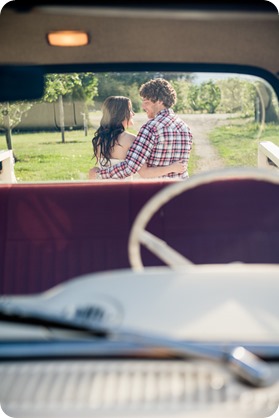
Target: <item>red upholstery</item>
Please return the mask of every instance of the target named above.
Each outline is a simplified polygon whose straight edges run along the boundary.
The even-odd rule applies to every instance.
[[[1,271],[0,294],[25,294],[43,291],[61,282],[80,275],[92,272],[130,267],[128,259],[127,245],[130,228],[136,215],[145,202],[156,192],[166,185],[166,183],[148,182],[131,183],[127,182],[95,182],[97,183],[27,184],[0,185],[0,221],[1,225],[0,248],[0,265]]]
[[[11,185],[4,185],[0,187],[0,287],[2,288],[4,284],[5,278],[5,256],[6,248],[7,234],[8,214],[8,210],[9,194],[11,189]]]
[[[26,294],[44,291],[57,284],[86,273],[130,267],[128,257],[127,246],[130,229],[136,216],[145,203],[158,191],[170,184],[165,182],[110,182],[21,185],[0,185],[0,294]],[[230,181],[204,185],[188,191],[177,197],[163,207],[152,219],[146,228],[161,238],[195,263],[220,263],[236,261],[251,263],[279,263],[279,198],[278,185],[249,180],[241,181]],[[142,251],[144,265],[163,265],[145,249]]]
[[[266,181],[246,180],[228,180],[200,186],[195,189],[189,190],[176,198],[165,207],[165,236],[168,243],[196,264],[217,263],[225,263],[237,261],[248,263],[279,263],[279,184],[272,184]],[[170,222],[171,218],[178,221]]]

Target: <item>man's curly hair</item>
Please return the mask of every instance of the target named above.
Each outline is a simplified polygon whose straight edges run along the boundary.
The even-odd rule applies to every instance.
[[[141,97],[153,101],[151,102],[162,101],[165,107],[168,108],[172,107],[176,103],[177,97],[176,92],[171,84],[167,80],[160,78],[156,78],[145,83],[141,86],[139,92]]]

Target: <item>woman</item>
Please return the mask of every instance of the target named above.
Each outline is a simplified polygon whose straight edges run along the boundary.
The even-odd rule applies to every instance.
[[[124,160],[129,149],[136,136],[126,131],[126,129],[134,124],[133,119],[134,113],[132,109],[132,104],[129,98],[122,96],[110,96],[104,101],[102,109],[103,113],[99,127],[95,133],[92,140],[94,157],[95,157],[100,168],[109,167]],[[178,161],[167,166],[149,167],[145,164],[136,175],[128,177],[128,179],[135,178],[153,178],[162,176],[172,172],[181,173],[185,171],[185,165],[182,161]]]

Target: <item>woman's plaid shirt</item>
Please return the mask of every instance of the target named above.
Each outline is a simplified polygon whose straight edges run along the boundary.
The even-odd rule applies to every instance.
[[[128,152],[125,161],[108,168],[102,169],[98,172],[98,177],[105,179],[122,179],[134,174],[140,169],[143,164],[147,163],[147,165],[152,167],[169,165],[174,162],[180,160],[184,160],[188,162],[193,141],[191,132],[187,124],[174,114],[173,109],[164,109],[157,114],[155,118],[150,120],[142,126],[138,134]],[[182,178],[188,178],[188,171],[181,174],[175,173],[171,173],[163,177]]]

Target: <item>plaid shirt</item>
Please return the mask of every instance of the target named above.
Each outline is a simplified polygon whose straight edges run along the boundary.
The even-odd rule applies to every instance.
[[[98,176],[104,179],[122,179],[134,174],[146,163],[152,167],[169,165],[174,162],[180,160],[184,160],[188,162],[192,145],[192,134],[187,124],[174,114],[173,109],[163,109],[153,118],[143,125],[129,150],[124,161],[105,169],[100,169]],[[188,178],[188,171],[181,173],[171,173],[163,177],[182,178]]]

